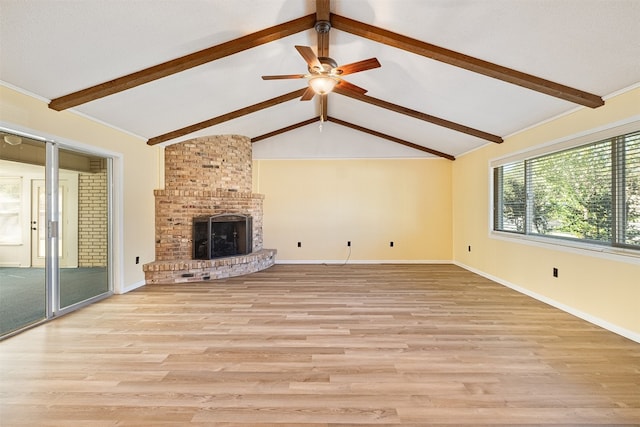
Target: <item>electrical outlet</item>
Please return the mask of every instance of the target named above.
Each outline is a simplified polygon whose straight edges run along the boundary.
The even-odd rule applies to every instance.
[[[555,268],[554,266],[553,271],[553,277],[557,277],[556,278],[558,277],[558,268]]]
[[[390,241],[390,245],[388,246],[393,247],[394,247],[394,242],[392,241]]]
[[[347,246],[350,247],[351,245],[351,241],[347,241]]]

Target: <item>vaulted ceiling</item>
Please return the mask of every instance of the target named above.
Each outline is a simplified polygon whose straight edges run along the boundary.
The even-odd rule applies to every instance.
[[[636,0],[485,0],[143,0],[121,1],[95,0],[0,0],[0,80],[5,84],[44,98],[54,111],[71,110],[136,135],[149,145],[174,143],[200,135],[234,133],[250,136],[254,142],[254,158],[441,157],[452,159],[486,144],[502,143],[504,137],[575,108],[599,108],[609,95],[640,83],[640,2]],[[306,74],[307,66],[295,46],[311,46],[318,56],[329,56],[342,65],[376,57],[382,66],[346,76],[345,80],[369,91],[364,94],[339,89],[326,96],[316,96],[310,101],[299,101],[307,82],[303,79],[264,81],[261,75]]]

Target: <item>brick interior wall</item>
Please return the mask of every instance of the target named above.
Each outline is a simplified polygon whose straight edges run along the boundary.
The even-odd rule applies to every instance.
[[[226,213],[238,213],[251,215],[253,219],[253,252],[262,250],[262,212],[263,196],[251,193],[252,183],[252,161],[251,143],[248,137],[233,135],[221,135],[197,138],[168,146],[165,150],[165,190],[154,190],[156,215],[156,261],[179,260],[192,260],[192,218],[198,216],[205,216]]]
[[[108,244],[107,235],[108,237],[107,172],[104,160],[97,159],[90,162],[91,168],[91,173],[84,172],[79,174],[78,189],[79,194],[78,201],[78,267],[103,267],[107,265]]]

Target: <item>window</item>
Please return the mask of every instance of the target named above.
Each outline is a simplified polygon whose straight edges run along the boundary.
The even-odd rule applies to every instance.
[[[18,177],[0,177],[0,244],[18,244],[22,243],[21,215],[22,203],[21,205],[22,185],[22,180]]]
[[[531,157],[494,167],[494,211],[493,230],[534,236],[572,240],[602,245],[640,249],[640,131],[638,131],[557,152]]]

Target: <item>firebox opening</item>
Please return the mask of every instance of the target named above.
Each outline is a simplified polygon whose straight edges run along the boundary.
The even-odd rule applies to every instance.
[[[193,259],[209,259],[248,254],[252,252],[252,219],[250,215],[232,214],[221,214],[219,215],[193,218]]]

